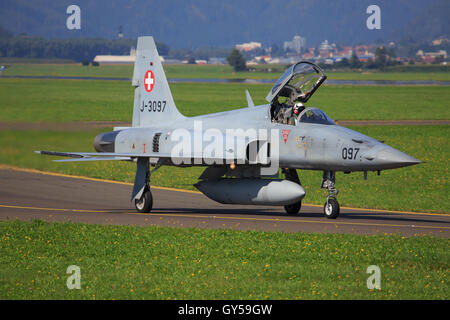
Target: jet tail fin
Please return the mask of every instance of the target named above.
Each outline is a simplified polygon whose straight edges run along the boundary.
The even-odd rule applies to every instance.
[[[170,121],[185,118],[177,109],[171,94],[170,88],[167,81],[153,37],[149,36],[139,37],[137,43],[136,57],[132,81],[132,84],[135,88],[135,92],[132,127],[145,127]]]

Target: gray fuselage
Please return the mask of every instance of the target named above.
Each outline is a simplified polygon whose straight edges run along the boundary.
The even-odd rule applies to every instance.
[[[158,132],[158,152],[169,153],[177,142],[170,139],[170,135],[176,130],[184,129],[189,132],[194,133],[196,124],[203,133],[210,129],[219,130],[225,135],[227,130],[232,130],[242,129],[243,131],[256,128],[260,130],[278,130],[279,160],[279,166],[285,168],[348,172],[355,171],[376,171],[403,167],[421,162],[381,142],[353,130],[334,124],[305,123],[299,122],[295,125],[275,123],[271,121],[270,110],[270,104],[249,108],[245,108],[193,117],[186,117],[172,121],[168,121],[160,125],[149,127],[131,128],[120,131],[115,138],[114,151],[118,153],[144,153],[154,151],[155,136]]]

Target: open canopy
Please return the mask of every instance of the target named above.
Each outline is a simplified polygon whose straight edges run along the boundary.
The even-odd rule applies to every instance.
[[[292,102],[298,101],[305,102],[310,98],[315,91],[326,79],[326,77],[321,68],[315,64],[307,61],[301,61],[292,65],[291,65],[279,79],[278,79],[266,98],[267,102],[272,102],[279,97],[287,97]]]

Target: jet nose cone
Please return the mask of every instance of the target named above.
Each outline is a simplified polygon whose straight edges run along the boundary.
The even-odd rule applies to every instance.
[[[417,164],[421,163],[421,161],[410,156],[400,151],[393,148],[388,148],[382,150],[376,154],[376,161],[377,165],[381,165],[388,169],[393,168],[398,168]]]

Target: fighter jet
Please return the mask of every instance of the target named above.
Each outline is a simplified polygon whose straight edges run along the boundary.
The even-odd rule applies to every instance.
[[[365,178],[368,172],[399,168],[420,163],[420,161],[379,141],[352,130],[338,125],[320,109],[304,105],[327,78],[323,71],[317,64],[306,61],[301,61],[290,66],[276,82],[266,97],[267,104],[255,106],[250,94],[246,91],[248,106],[235,110],[192,117],[186,117],[179,112],[173,99],[153,38],[148,36],[138,38],[136,57],[132,82],[135,91],[132,127],[116,127],[113,131],[99,134],[94,141],[95,152],[70,152],[34,151],[41,154],[71,158],[56,161],[88,161],[107,160],[136,162],[137,168],[131,198],[138,212],[151,212],[153,204],[150,182],[152,173],[162,166],[178,166],[182,167],[201,166],[206,167],[194,186],[209,198],[223,204],[283,206],[287,213],[293,215],[299,213],[305,193],[296,170],[317,170],[323,172],[321,185],[327,192],[323,216],[332,219],[338,218],[340,211],[335,184],[336,172],[364,172]]]

